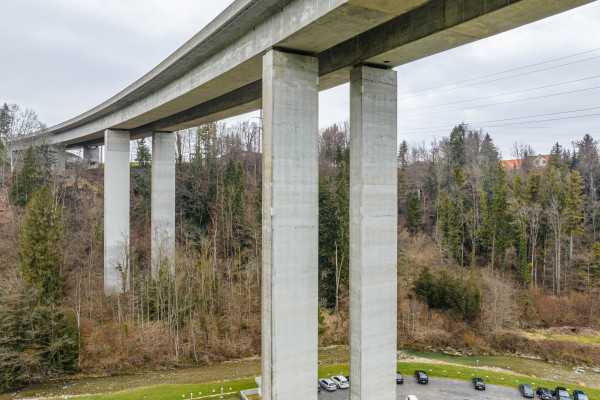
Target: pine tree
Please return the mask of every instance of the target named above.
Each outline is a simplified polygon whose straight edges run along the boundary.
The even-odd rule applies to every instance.
[[[29,201],[42,182],[39,169],[37,167],[37,161],[35,151],[33,147],[29,147],[25,153],[23,167],[21,171],[17,174],[11,187],[11,198],[14,204],[22,206],[26,205]]]
[[[497,254],[502,261],[510,240],[510,228],[508,210],[508,186],[506,180],[506,172],[498,161],[494,170],[491,204],[487,216],[487,223],[491,238],[491,244],[492,254],[491,258],[492,274],[493,275]]]
[[[421,203],[417,195],[413,193],[409,197],[407,203],[407,228],[413,233],[418,231],[422,229],[423,225],[422,221],[421,208]]]
[[[22,223],[19,247],[23,279],[26,287],[36,293],[37,302],[41,304],[54,304],[61,300],[65,281],[62,271],[64,262],[61,250],[62,230],[62,218],[61,213],[48,186],[42,186],[35,194],[28,206]]]
[[[398,168],[404,170],[408,164],[407,160],[408,152],[408,145],[406,141],[407,140],[403,140],[399,146],[398,153]]]
[[[145,142],[145,138],[137,140],[137,151],[135,160],[140,166],[144,167],[150,165],[151,161],[151,154],[149,148]]]

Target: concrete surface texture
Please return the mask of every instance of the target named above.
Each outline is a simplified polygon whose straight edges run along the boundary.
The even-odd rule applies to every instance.
[[[97,146],[84,146],[83,149],[83,159],[85,168],[90,169],[95,169],[99,167],[100,163],[100,148]]]
[[[256,88],[262,76],[262,57],[270,48],[287,49],[293,52],[315,55],[319,61],[320,91],[349,81],[349,71],[353,66],[363,63],[381,66],[393,67],[520,26],[587,3],[594,0],[521,0],[517,1],[479,0],[410,0],[404,1],[382,0],[237,0],[205,28],[149,73],[101,105],[79,116],[46,130],[51,143],[62,143],[72,147],[103,143],[104,129],[123,129],[135,132],[134,137],[150,136],[153,130],[176,130],[258,109],[262,105],[261,92]],[[22,143],[31,143],[30,138],[23,138]]]
[[[55,172],[61,172],[65,170],[66,161],[67,157],[64,145],[54,145],[50,147],[54,161],[51,169]]]
[[[267,400],[305,400],[316,399],[318,352],[318,169],[318,66],[316,58],[271,50],[264,56],[263,79],[264,112],[263,117],[263,181],[262,306],[262,399]]]
[[[109,295],[122,292],[126,285],[126,274],[128,265],[130,213],[130,135],[128,131],[109,130],[105,131],[105,152],[104,189],[104,294]]]
[[[366,399],[390,400],[395,398],[394,374],[396,366],[397,320],[396,304],[397,288],[397,162],[396,158],[397,116],[397,92],[396,71],[361,66],[351,70],[350,93],[350,303],[350,396],[351,400]]]
[[[151,190],[151,228],[152,274],[155,279],[159,277],[159,269],[164,268],[168,269],[170,274],[174,272],[175,240],[175,134],[171,132],[155,132],[152,139]]]

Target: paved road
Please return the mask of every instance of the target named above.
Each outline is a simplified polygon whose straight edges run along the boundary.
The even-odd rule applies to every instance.
[[[412,376],[405,376],[405,383],[397,385],[397,400],[404,400],[408,394],[412,394],[417,396],[418,400],[436,400],[440,399],[457,400],[524,400],[517,387],[512,388],[508,387],[493,385],[486,385],[486,391],[478,391],[474,390],[470,382],[439,378],[429,378],[429,385],[417,384],[415,380]],[[334,392],[320,392],[318,398],[320,400],[347,400],[349,397],[349,389],[339,389]]]

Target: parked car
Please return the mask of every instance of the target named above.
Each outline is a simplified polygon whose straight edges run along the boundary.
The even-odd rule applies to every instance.
[[[483,379],[477,377],[472,379],[472,382],[476,390],[485,390],[485,384]]]
[[[536,391],[536,392],[540,399],[545,400],[549,400],[552,398],[552,394],[550,390],[548,388],[542,387],[538,387]]]
[[[523,397],[532,398],[534,398],[534,392],[531,386],[524,384],[520,384],[519,386],[519,390],[521,393]]]
[[[428,382],[428,378],[427,374],[424,371],[420,370],[416,370],[414,374],[415,378],[416,378],[418,383],[427,384]]]
[[[587,396],[583,391],[579,390],[574,390],[573,393],[573,400],[589,400]]]
[[[349,388],[349,381],[343,376],[333,376],[332,379],[336,385],[338,389],[344,389]]]
[[[401,384],[404,383],[404,379],[401,373],[397,371],[396,376],[396,382],[397,384]]]
[[[338,388],[337,387],[333,380],[326,378],[322,379],[320,379],[319,382],[320,386],[327,391],[334,391]]]
[[[418,400],[416,396],[414,395],[408,395],[406,398],[406,400]]]
[[[555,399],[558,400],[571,400],[571,397],[566,389],[566,388],[558,386],[559,387],[556,387],[553,394]]]

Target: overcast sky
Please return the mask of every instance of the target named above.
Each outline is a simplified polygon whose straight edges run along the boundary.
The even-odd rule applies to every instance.
[[[511,158],[511,147],[515,141],[531,144],[537,152],[547,154],[555,141],[569,148],[587,132],[600,140],[600,1],[532,24],[397,68],[399,87],[399,140],[428,143],[447,135],[455,124],[466,122],[489,133],[505,159]],[[52,126],[84,112],[116,94],[154,67],[201,29],[228,5],[229,1],[185,0],[0,0],[0,102],[14,103],[34,109],[43,123]],[[320,93],[320,126],[348,119],[348,84]]]

